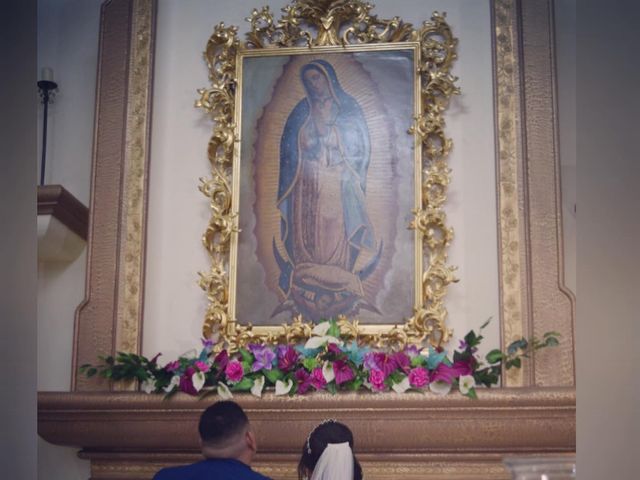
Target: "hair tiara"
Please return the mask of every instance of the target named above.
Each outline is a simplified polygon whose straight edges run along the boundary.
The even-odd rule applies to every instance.
[[[321,426],[328,423],[337,423],[337,419],[326,419],[322,421],[311,430],[308,436],[306,441],[306,445],[307,453],[311,455],[312,451],[310,445],[310,438],[313,433]]]

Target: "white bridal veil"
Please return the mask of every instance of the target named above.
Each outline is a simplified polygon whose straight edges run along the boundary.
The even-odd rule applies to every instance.
[[[354,468],[353,454],[348,442],[336,444],[328,444],[319,459],[313,471],[311,480],[353,480]]]

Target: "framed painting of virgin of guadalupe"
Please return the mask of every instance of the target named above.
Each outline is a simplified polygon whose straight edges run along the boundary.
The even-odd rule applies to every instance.
[[[199,104],[212,111],[216,125],[208,150],[215,176],[200,188],[212,201],[213,217],[203,239],[213,262],[210,274],[202,274],[201,284],[211,300],[203,332],[208,336],[218,332],[231,346],[255,342],[299,341],[309,336],[315,323],[327,319],[337,319],[344,334],[372,344],[430,340],[437,345],[448,338],[443,299],[448,284],[455,280],[446,261],[446,248],[453,232],[444,223],[442,208],[449,176],[445,161],[450,142],[443,134],[441,116],[449,96],[456,90],[448,70],[455,55],[455,42],[443,17],[437,14],[418,31],[396,19],[371,25],[371,33],[380,29],[376,43],[347,40],[364,36],[354,27],[343,29],[354,21],[345,10],[332,28],[319,31],[315,40],[300,30],[277,32],[271,12],[266,8],[249,18],[254,28],[243,46],[235,38],[235,31],[219,24],[206,49],[214,87],[203,91]],[[293,2],[308,9],[292,11],[312,23],[321,9],[331,10],[333,2],[302,2]],[[263,48],[277,37],[276,48]]]

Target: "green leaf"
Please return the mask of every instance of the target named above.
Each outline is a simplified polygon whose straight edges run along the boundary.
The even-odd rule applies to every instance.
[[[518,356],[517,358],[510,360],[506,362],[506,368],[507,370],[513,368],[521,368],[521,360]]]
[[[347,387],[351,390],[357,391],[362,385],[363,383],[363,379],[358,377],[357,378],[347,384]]]
[[[337,391],[336,383],[332,382],[327,385],[326,390],[335,395]]]
[[[230,390],[233,391],[249,391],[253,385],[253,380],[249,378],[245,377],[239,382],[231,386],[230,385]]]
[[[528,344],[527,340],[523,338],[520,339],[515,341],[510,344],[507,348],[507,352],[509,355],[513,355],[517,353],[518,350],[524,350],[527,348]]]
[[[421,366],[426,365],[427,361],[425,357],[421,355],[414,356],[416,357],[411,358],[410,363],[413,368]]]
[[[332,336],[338,338],[340,337],[340,329],[335,320],[331,320],[330,323],[330,327],[327,332],[327,336]]]
[[[550,331],[545,333],[544,332],[543,338],[546,338],[552,336],[557,337],[561,336],[560,333],[554,331]]]
[[[392,381],[393,384],[399,383],[403,381],[406,376],[402,373],[396,370],[389,375],[389,377]]]
[[[547,337],[542,345],[542,347],[550,347],[557,346],[559,345],[559,341],[556,337],[550,336],[551,337]]]
[[[246,362],[251,365],[253,363],[254,359],[253,355],[247,350],[243,348],[239,350],[239,352],[242,357],[242,363]]]
[[[274,368],[270,370],[265,370],[263,369],[262,371],[267,379],[271,384],[275,384],[277,380],[283,379],[284,375],[282,371],[276,368]]]
[[[471,388],[466,395],[468,397],[472,399],[476,399],[478,398],[476,393],[475,388]]]
[[[488,363],[491,364],[496,363],[502,360],[504,356],[503,352],[498,349],[494,349],[489,352],[485,357]]]
[[[311,358],[305,358],[302,362],[304,368],[310,372],[314,369],[318,367],[320,364],[318,360],[314,357],[309,357]]]
[[[490,317],[481,325],[480,330],[482,330],[486,327],[487,327],[490,322],[491,322],[492,318],[493,317]]]
[[[464,338],[464,340],[469,347],[471,347],[476,346],[477,342],[477,337],[474,331],[472,329]]]

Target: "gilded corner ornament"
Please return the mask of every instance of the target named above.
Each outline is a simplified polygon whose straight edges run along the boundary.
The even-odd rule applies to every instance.
[[[444,301],[448,286],[457,280],[452,266],[448,265],[447,250],[453,239],[453,230],[447,226],[444,206],[451,177],[447,161],[453,143],[446,135],[443,115],[451,96],[460,93],[451,69],[456,57],[457,42],[444,15],[436,12],[418,28],[397,18],[379,19],[373,12],[373,5],[359,0],[295,0],[283,8],[278,19],[268,7],[253,10],[247,18],[250,28],[243,43],[238,39],[238,28],[219,23],[207,43],[204,55],[209,71],[210,86],[199,90],[196,106],[207,112],[214,125],[208,149],[212,177],[201,179],[199,189],[209,200],[211,215],[202,240],[211,262],[210,270],[200,273],[199,285],[206,292],[208,303],[203,329],[204,337],[216,337],[232,350],[253,342],[280,343],[304,342],[311,334],[313,324],[296,314],[290,322],[278,326],[260,327],[239,323],[229,315],[230,296],[231,238],[238,233],[237,206],[233,206],[233,167],[239,141],[235,115],[238,83],[236,61],[239,51],[300,47],[313,51],[317,48],[408,42],[418,43],[420,60],[416,74],[420,83],[419,114],[409,131],[422,152],[420,200],[409,228],[417,230],[421,242],[422,272],[417,272],[421,297],[411,319],[391,319],[388,325],[363,325],[356,319],[338,318],[338,324],[346,337],[376,347],[399,348],[406,344],[428,341],[435,345],[446,343],[452,332],[446,325],[447,310]]]

